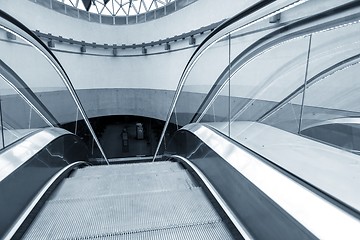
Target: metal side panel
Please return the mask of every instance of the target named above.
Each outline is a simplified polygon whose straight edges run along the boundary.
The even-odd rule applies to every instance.
[[[69,178],[64,181],[59,189],[51,195],[51,200],[57,200],[73,198],[91,198],[100,196],[117,195],[163,191],[168,191],[180,189],[190,189],[198,186],[186,170],[182,170],[175,172],[149,173],[144,174],[124,175],[98,176],[91,178]]]
[[[197,188],[191,190],[164,192],[160,192],[148,194],[139,194],[103,197],[86,199],[51,201],[45,206],[34,221],[32,225],[24,235],[24,239],[67,239],[88,238],[102,236],[109,236],[170,228],[176,228],[195,225],[220,222],[221,219],[201,189]]]
[[[158,172],[167,172],[165,171],[172,172],[184,169],[183,167],[177,163],[168,161],[163,161],[159,162],[136,163],[126,164],[122,164],[105,166],[105,165],[89,167],[78,170],[72,177],[83,177],[104,176],[112,175],[135,174],[147,173]]]
[[[76,136],[62,129],[51,128],[42,131],[27,138],[21,140],[8,148],[3,150],[0,158],[0,162],[5,161],[6,169],[0,173],[0,239],[10,239],[22,224],[27,224],[27,217],[40,199],[43,194],[38,195],[45,189],[44,186],[50,187],[48,184],[58,173],[71,164],[81,160],[88,161],[90,155],[84,143]]]
[[[356,236],[360,236],[360,222],[357,213],[335,201],[334,199],[293,175],[285,171],[261,156],[235,143],[220,133],[200,124],[190,124],[177,133],[168,147],[168,151],[172,153],[177,152],[191,161],[209,180],[235,214],[252,238],[259,239],[352,239]],[[277,154],[283,154],[279,150]]]
[[[57,138],[66,134],[72,134],[64,129],[56,128],[47,128],[40,131],[40,130],[19,140],[6,148],[7,149],[3,149],[0,155],[0,182],[19,168],[34,156],[38,153],[47,145],[53,141]]]

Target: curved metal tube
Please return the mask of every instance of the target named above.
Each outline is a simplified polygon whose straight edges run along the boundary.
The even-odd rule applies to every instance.
[[[305,36],[319,31],[349,22],[359,18],[360,14],[356,13],[342,20],[342,22],[336,21],[331,21],[328,23],[318,23],[314,26],[311,26],[305,29],[301,29],[305,24],[309,24],[323,19],[327,19],[335,10],[331,9],[331,10],[318,14],[309,18],[304,19],[284,27],[269,34],[263,37],[254,43],[238,55],[230,64],[232,67],[230,71],[230,77],[236,74],[242,67],[255,58],[284,42],[290,41],[299,37]],[[208,109],[215,100],[229,80],[229,70],[227,67],[221,74],[199,108],[197,112],[203,113],[193,117],[192,122],[199,122]],[[343,6],[336,9],[337,14],[348,10],[348,6]],[[355,6],[357,4],[351,3],[350,8]]]
[[[192,162],[185,158],[181,156],[177,155],[176,155],[169,156],[176,159],[189,166],[193,172],[195,172],[210,192],[227,215],[238,231],[240,233],[245,240],[254,239],[254,237],[248,232],[246,228],[241,222],[236,215],[231,209],[224,199],[223,199],[221,195],[211,183],[202,171],[194,164]]]
[[[352,66],[356,64],[359,64],[360,54],[357,54],[349,58],[345,59],[322,71],[311,78],[306,82],[306,86],[309,87],[314,84],[325,79],[329,76],[348,67],[348,66]],[[278,110],[281,108],[301,93],[302,93],[304,88],[304,84],[300,86],[281,101],[257,120],[258,121],[260,122],[265,120]]]
[[[69,170],[81,165],[87,164],[88,163],[81,161],[76,162],[72,163],[65,167],[53,176],[41,189],[18,218],[17,220],[4,236],[4,240],[9,240],[13,238],[17,231],[19,229],[26,219],[31,213],[31,212],[39,202],[44,195],[45,195],[48,190],[65,172],[69,171]]]
[[[171,116],[175,108],[177,102],[186,80],[191,70],[203,53],[214,44],[219,41],[225,37],[230,33],[234,31],[248,27],[264,19],[270,17],[297,5],[304,3],[309,0],[294,0],[290,1],[280,0],[276,1],[272,0],[263,0],[236,15],[219,26],[212,32],[206,38],[199,46],[195,51],[188,62],[181,76],[172,102],[165,123],[159,142],[154,155],[153,161],[154,161],[159,151],[160,147],[165,135],[166,131],[170,121]],[[250,16],[255,12],[259,13],[255,16]]]
[[[24,100],[48,125],[52,127],[59,126],[59,122],[56,119],[46,107],[34,93],[20,77],[8,66],[4,62],[0,60],[0,77],[15,91],[21,96]]]
[[[83,141],[77,136],[64,129],[58,128],[45,128],[12,144],[2,151],[0,155],[0,190],[1,194],[0,201],[0,209],[1,213],[0,224],[0,238],[4,239],[12,238],[19,239],[19,236],[13,236],[25,220],[24,227],[31,219],[27,218],[30,212],[50,186],[56,180],[60,177],[66,177],[62,173],[68,169],[73,167],[77,164],[89,164],[91,154]],[[20,229],[18,234],[22,234]]]
[[[198,140],[205,144],[241,175],[253,184],[303,226],[307,229],[319,239],[335,238],[349,238],[360,234],[360,219],[357,211],[353,209],[344,209],[342,200],[335,202],[334,196],[328,195],[327,198],[319,194],[319,190],[315,191],[306,180],[298,178],[285,170],[279,171],[279,166],[270,159],[263,158],[242,146],[229,140],[226,136],[200,123],[191,123],[180,130],[194,134]],[[194,163],[207,161],[207,158],[199,158],[200,153],[192,160]],[[208,164],[201,163],[200,166],[206,166],[205,170],[201,169],[206,175],[206,170],[210,169],[209,163],[215,164],[211,159]],[[205,154],[211,158],[213,158],[211,154]],[[243,221],[248,219],[248,218],[239,218]],[[255,197],[250,194],[246,197]],[[218,164],[214,167],[218,170]],[[313,224],[320,222],[322,224]],[[355,191],[356,185],[353,186]],[[236,201],[241,201],[237,198]]]
[[[32,135],[20,140],[12,145],[11,147],[6,149],[1,152],[0,157],[0,182],[29,160],[32,157],[42,150],[47,144],[59,137],[66,134],[72,134],[65,129],[57,128],[49,128],[33,133]]]
[[[62,66],[58,60],[55,56],[41,40],[32,32],[21,23],[0,9],[0,17],[7,21],[5,23],[1,23],[0,28],[2,28],[6,31],[8,31],[18,36],[22,39],[28,43],[41,53],[53,67],[60,77],[70,93],[82,116],[94,140],[107,164],[109,164],[108,160],[92,127],[86,113],[76,92],[68,76]]]

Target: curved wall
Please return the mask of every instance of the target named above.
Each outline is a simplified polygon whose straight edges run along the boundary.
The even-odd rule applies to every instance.
[[[196,45],[189,45],[188,39],[172,43],[171,49],[184,49],[161,54],[151,55],[152,52],[158,52],[149,47],[147,55],[141,55],[141,49],[128,49],[127,52],[139,56],[127,57],[119,57],[80,54],[79,46],[56,43],[55,54],[61,62],[77,90],[89,117],[124,114],[129,115],[140,115],[164,120],[170,105],[177,83],[186,64],[195,49]],[[148,42],[164,39],[200,28],[230,17],[253,3],[253,1],[241,1],[233,0],[220,4],[216,1],[200,0],[174,13],[156,20],[138,24],[122,26],[113,26],[85,21],[67,16],[27,0],[1,0],[1,9],[16,18],[32,30],[37,30],[57,36],[61,36],[81,41],[114,44],[128,44]],[[41,65],[40,55],[33,58],[34,53],[29,47],[18,45],[15,50],[6,44],[2,52],[7,55],[8,61],[24,76],[29,76],[31,81],[42,91],[49,91],[42,87],[41,80],[55,77],[45,72]],[[48,96],[50,101],[60,101],[58,94],[50,94],[43,93],[43,97]],[[18,60],[24,56],[32,56],[32,60],[18,66]],[[205,34],[197,37],[196,44],[198,44],[205,38]],[[102,49],[92,49],[91,51],[101,53]],[[155,46],[154,49],[163,49],[163,46]],[[2,34],[1,38],[6,40],[6,36]]]
[[[240,1],[236,0],[227,0],[225,4],[224,1],[200,0],[182,9],[167,16],[148,22],[138,24],[123,26],[114,26],[89,22],[67,16],[27,0],[1,0],[1,9],[2,9],[22,22],[29,28],[33,30],[37,29],[43,32],[84,41],[114,44],[114,43],[125,44],[129,44],[147,42],[174,36],[182,33],[191,31],[218,21],[231,17],[243,9],[255,3],[255,1],[245,0]]]
[[[67,72],[76,89],[121,88],[140,88],[161,89],[174,90],[184,68],[194,49],[194,48],[170,53],[149,56],[131,57],[103,57],[87,55],[63,53],[64,52],[54,52],[58,58]]]

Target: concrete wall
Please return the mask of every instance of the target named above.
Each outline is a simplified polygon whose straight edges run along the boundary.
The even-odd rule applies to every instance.
[[[78,92],[90,116],[121,114],[137,114],[154,118],[164,119],[173,94],[185,66],[195,48],[189,48],[183,50],[161,54],[129,57],[109,57],[63,52],[54,52],[64,67]],[[209,24],[233,15],[254,2],[250,1],[223,1],[221,5],[217,1],[200,0],[178,12],[154,21],[135,25],[123,26],[111,26],[88,22],[66,16],[26,0],[2,0],[0,7],[33,29],[79,40],[112,43],[141,43],[177,35]],[[280,94],[289,92],[289,83],[296,83],[292,88],[303,80],[302,76],[304,63],[294,65],[298,70],[295,75],[296,81],[291,77],[295,74],[288,66],[289,62],[300,57],[305,60],[307,51],[307,39],[291,42],[288,48],[284,47],[274,51],[276,58],[270,52],[257,59],[257,64],[249,64],[247,69],[238,73],[231,82],[234,96],[261,99],[269,101],[279,101]],[[0,45],[1,59],[12,68],[37,92],[61,91],[65,89],[59,78],[49,64],[45,62],[41,55],[26,45],[22,45],[20,41],[8,42],[4,32],[0,31]],[[322,33],[313,38],[312,56],[321,56],[310,61],[309,76],[337,61],[354,54],[354,47],[350,44],[358,35],[356,31],[339,30],[341,34]],[[227,67],[229,56],[227,41],[221,41],[206,52],[198,62],[190,74],[186,88],[190,92],[206,92],[219,75]],[[234,58],[257,39],[270,31],[257,28],[258,32],[237,38],[232,39],[230,58]],[[283,14],[281,21],[287,21],[309,14],[300,7],[300,11],[293,11],[288,14]],[[194,102],[185,101],[183,112],[188,112],[185,107],[191,105],[190,109],[198,109]],[[344,41],[338,54],[333,53],[332,49],[337,47],[339,40]],[[264,20],[262,28],[277,27]],[[315,6],[311,11],[318,11],[319,6]],[[273,81],[279,79],[279,73],[282,81]]]
[[[114,26],[88,22],[83,20],[70,17],[41,6],[27,0],[1,0],[1,9],[7,12],[22,22],[29,28],[33,30],[37,29],[44,32],[84,41],[104,43],[120,43],[129,44],[147,42],[174,36],[182,33],[191,31],[218,21],[231,17],[245,8],[255,3],[255,1],[247,0],[228,0],[224,1],[200,0],[174,13],[156,20],[138,24],[122,26]]]
[[[2,0],[0,8],[22,22],[30,29],[65,37],[81,41],[113,44],[129,44],[149,42],[167,38],[197,29],[232,16],[255,2],[248,0],[244,1],[230,0],[220,3],[215,1],[205,0],[198,1],[174,13],[156,20],[140,24],[121,26],[113,26],[89,22],[64,15],[27,0]],[[72,80],[75,87],[80,89],[93,88],[148,88],[174,90],[186,64],[195,48],[185,49],[185,50],[158,55],[131,57],[106,57],[74,54],[54,51]],[[180,41],[176,43],[176,48],[189,47],[188,41]],[[60,46],[62,49],[79,52],[78,46]],[[202,36],[196,40],[198,44],[206,36]],[[29,54],[23,48],[22,55]],[[139,50],[133,50],[134,53],[140,54]],[[34,65],[40,65],[34,60]],[[152,49],[147,49],[150,54]]]
[[[175,48],[187,48],[183,50],[163,54],[131,57],[109,57],[80,54],[75,53],[78,46],[64,45],[59,47],[72,53],[53,51],[64,67],[78,93],[89,116],[95,116],[121,114],[140,115],[164,120],[170,105],[174,91],[187,62],[195,49],[190,48],[187,41],[178,41]],[[152,21],[140,24],[124,26],[111,26],[97,23],[93,23],[63,15],[27,0],[2,0],[0,8],[22,22],[30,29],[78,40],[121,45],[154,41],[188,32],[232,16],[246,7],[253,3],[253,1],[239,1],[233,0],[220,4],[214,1],[201,0],[179,11],[165,17]],[[67,114],[57,114],[65,123],[74,117],[73,104],[70,103],[68,94],[62,93],[65,88],[56,73],[40,54],[35,51],[18,39],[12,42],[7,42],[6,33],[0,30],[0,39],[5,40],[0,42],[1,54],[1,59],[7,64],[22,78],[26,81],[33,91],[42,92],[42,98],[46,100],[49,108],[58,111],[54,105],[63,100],[64,111],[69,110]],[[197,44],[206,37],[204,35],[197,39]],[[48,94],[53,90],[52,97]],[[148,49],[150,54],[153,49]],[[134,54],[139,50],[133,50]]]

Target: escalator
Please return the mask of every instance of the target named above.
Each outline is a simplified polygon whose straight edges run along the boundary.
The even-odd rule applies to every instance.
[[[282,170],[278,165],[238,144],[210,126],[199,124],[190,124],[177,132],[164,155],[162,161],[144,162],[140,159],[132,162],[107,165],[91,165],[92,160],[86,153],[86,146],[74,135],[61,129],[52,129],[44,130],[15,143],[0,155],[1,160],[7,156],[9,164],[0,172],[0,177],[5,177],[0,183],[0,204],[1,208],[0,229],[1,239],[254,239],[330,239],[343,236],[347,239],[360,234],[360,224],[357,211],[343,203],[344,198],[338,198],[335,194],[322,192],[288,172]],[[15,153],[32,146],[29,142],[36,142],[39,148],[40,137],[46,136],[48,142],[28,160],[20,161],[24,156]],[[48,139],[52,132],[54,139]]]
[[[199,185],[192,177],[179,163],[166,161],[151,163],[139,163],[104,166],[95,166],[82,168],[75,171],[67,178],[60,185],[53,193],[23,236],[23,239],[167,239],[234,239],[234,235],[230,231],[209,200]]]
[[[18,33],[24,42],[43,54],[54,69],[58,80],[53,85],[61,85],[61,101],[46,101],[33,83],[22,83],[22,76],[17,76],[4,62],[0,71],[10,73],[1,75],[4,81],[2,88],[9,92],[0,103],[3,147],[0,152],[0,239],[357,239],[360,235],[360,198],[357,192],[359,180],[359,160],[357,155],[308,139],[266,122],[238,118],[248,109],[261,119],[266,117],[267,98],[256,98],[264,92],[256,89],[254,98],[243,98],[229,95],[226,100],[221,92],[227,85],[230,94],[230,76],[232,84],[236,83],[235,69],[241,69],[241,64],[256,63],[256,69],[262,65],[250,60],[267,52],[274,44],[270,33],[251,45],[253,51],[241,52],[224,71],[215,83],[204,84],[211,87],[208,94],[201,93],[205,98],[195,104],[186,92],[185,79],[193,65],[206,49],[213,43],[211,39],[218,37],[220,45],[226,42],[222,36],[228,36],[230,44],[241,37],[233,36],[233,23],[245,24],[240,30],[271,16],[299,4],[302,13],[317,5],[311,0],[302,10],[301,5],[307,1],[267,1],[260,1],[254,6],[232,18],[210,34],[208,40],[198,48],[189,62],[180,82],[154,157],[155,162],[146,162],[142,159],[133,159],[129,164],[123,159],[107,159],[97,138],[79,98],[63,68],[50,50],[26,28],[0,10],[0,17],[6,20],[0,27],[11,33]],[[337,27],[341,22],[348,27],[357,27],[353,22],[359,23],[358,2],[348,0],[346,4],[334,1],[337,7],[311,17],[305,16],[283,26],[278,23],[275,34],[289,34],[278,38],[282,41],[293,39],[309,50],[317,36],[309,35]],[[23,129],[33,132],[29,135],[20,136],[9,142],[3,127],[10,131],[16,119],[23,120],[13,129]],[[75,127],[69,132],[58,127],[73,120]],[[271,106],[269,113],[285,106],[280,100],[278,105]],[[176,132],[168,131],[168,123],[176,124]],[[296,102],[290,106],[297,113],[301,103]],[[289,75],[299,75],[294,69],[289,68]],[[266,81],[263,88],[276,85]],[[301,50],[300,56],[309,58],[310,50],[305,56]],[[230,50],[225,63],[231,60]],[[301,26],[310,23],[314,25],[307,28]],[[162,146],[161,159],[157,154]],[[195,112],[185,109],[195,107]],[[22,112],[19,102],[25,106]],[[341,15],[334,20],[336,12]],[[337,71],[337,62],[332,69]],[[263,76],[272,76],[263,71]],[[301,81],[303,88],[308,83]],[[226,118],[221,118],[224,109]],[[232,115],[230,106],[235,107]],[[235,49],[225,45],[225,49]],[[298,122],[296,117],[291,123]],[[286,121],[278,122],[283,126]],[[245,99],[247,104],[240,104]],[[24,117],[24,112],[31,117]]]

